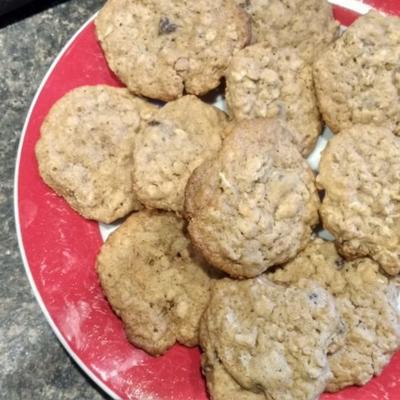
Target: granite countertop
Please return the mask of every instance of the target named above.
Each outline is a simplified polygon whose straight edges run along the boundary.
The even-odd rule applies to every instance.
[[[51,330],[34,298],[20,258],[15,232],[13,212],[13,178],[16,153],[21,130],[30,104],[39,84],[52,61],[68,39],[87,18],[100,8],[105,0],[71,0],[66,2],[59,0],[40,0],[11,15],[0,19],[0,188],[0,363],[0,397],[8,400],[21,399],[68,399],[109,399],[95,387],[66,353]]]

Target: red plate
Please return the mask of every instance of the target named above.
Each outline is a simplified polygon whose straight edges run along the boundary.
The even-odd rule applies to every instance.
[[[207,396],[200,370],[200,355],[198,350],[176,345],[165,356],[153,358],[128,343],[125,337],[120,320],[114,315],[103,296],[94,268],[95,257],[102,243],[98,224],[84,219],[70,209],[63,199],[56,196],[40,179],[34,153],[34,146],[38,139],[40,125],[52,105],[69,90],[82,85],[105,84],[121,86],[120,82],[109,70],[95,37],[93,21],[89,20],[75,35],[56,59],[40,86],[30,109],[21,138],[17,159],[15,181],[15,214],[19,243],[25,268],[37,300],[56,335],[73,358],[94,381],[114,398],[138,400],[206,400]],[[400,353],[398,353],[380,376],[362,388],[350,388],[334,395],[322,395],[323,400],[400,400]],[[360,3],[354,0],[331,0],[354,11],[335,6],[335,16],[343,24],[350,24],[359,13],[367,12],[367,3],[378,7],[387,12],[400,15],[400,0],[371,0]]]

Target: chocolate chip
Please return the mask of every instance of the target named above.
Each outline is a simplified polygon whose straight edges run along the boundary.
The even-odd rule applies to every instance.
[[[177,27],[177,25],[170,21],[169,18],[163,16],[163,17],[160,18],[159,27],[159,35],[166,34],[168,34],[176,31]]]
[[[340,269],[344,266],[345,262],[342,258],[337,258],[335,261],[335,265],[336,265],[338,269]]]
[[[148,123],[149,126],[159,126],[160,124],[160,122],[155,120],[150,120]]]
[[[318,300],[319,297],[317,293],[312,293],[308,296],[311,301],[315,304],[317,304]]]

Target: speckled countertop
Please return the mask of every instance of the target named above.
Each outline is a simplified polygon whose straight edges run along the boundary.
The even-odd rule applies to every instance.
[[[0,398],[9,400],[20,399],[47,400],[66,399],[93,400],[109,398],[99,391],[74,363],[64,350],[49,327],[34,298],[22,265],[16,239],[13,212],[13,178],[16,153],[21,130],[30,103],[39,84],[52,61],[68,39],[87,18],[100,8],[105,0],[72,0],[65,2],[58,0],[38,1],[20,11],[0,20],[0,230]]]

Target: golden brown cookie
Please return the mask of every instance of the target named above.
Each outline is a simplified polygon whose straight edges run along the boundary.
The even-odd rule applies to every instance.
[[[184,92],[199,95],[204,94],[218,86],[234,52],[245,46],[250,41],[250,22],[247,14],[231,0],[202,0],[191,2],[189,7],[186,0],[147,0],[143,1],[127,0],[108,0],[95,21],[97,35],[110,67],[133,93],[165,101],[169,101],[180,97]]]
[[[333,132],[337,133],[356,124],[369,124],[387,127],[400,136],[400,104],[399,100],[400,86],[400,18],[393,16],[384,16],[374,10],[368,14],[361,17],[330,47],[328,51],[322,54],[315,64],[314,73],[317,93],[323,118]]]
[[[127,90],[103,85],[85,86],[72,90],[54,104],[41,127],[41,136],[36,146],[36,156],[38,161],[40,174],[46,183],[69,203],[71,207],[87,218],[109,223],[114,221],[141,207],[133,190],[131,176],[133,143],[144,122],[149,119],[158,108],[141,99],[133,96]]]
[[[317,181],[318,185],[325,193],[320,212],[324,227],[334,235],[340,253],[350,260],[359,257],[369,256],[379,263],[387,273],[394,275],[400,273],[400,174],[400,138],[396,136],[389,130],[371,125],[357,125],[341,132],[331,140],[322,154],[320,165],[320,171]]]
[[[292,47],[297,48],[302,56],[307,62],[311,62],[323,52],[337,37],[339,33],[339,24],[334,20],[331,7],[326,0],[234,0],[251,16],[252,24],[252,43],[265,42],[271,46],[276,48],[287,47]]]
[[[193,96],[188,95],[167,104],[156,114],[152,120],[147,121],[145,128],[137,135],[133,158],[133,181],[135,192],[142,203],[147,207],[175,211],[181,213],[183,209],[185,187],[192,171],[205,160],[215,156],[221,147],[227,120],[225,113]]]
[[[364,385],[374,376],[379,374],[400,346],[400,315],[397,309],[397,299],[399,291],[384,274],[380,273],[378,264],[367,258],[347,262],[338,255],[332,242],[325,242],[320,239],[316,239],[301,253],[283,268],[267,276],[276,283],[290,285],[296,284],[303,279],[308,279],[317,282],[334,296],[338,312],[344,324],[344,339],[343,346],[337,351],[329,356],[329,365],[333,374],[327,385],[327,390],[333,392],[352,385]]]
[[[210,302],[201,322],[200,343],[204,351],[203,362],[206,377],[211,380],[208,387],[223,393],[223,387],[216,388],[218,376],[226,372],[243,388],[263,396],[252,396],[256,400],[260,399],[311,400],[317,399],[324,389],[327,382],[332,377],[328,364],[327,354],[330,346],[338,334],[341,324],[336,311],[334,299],[327,291],[316,284],[306,281],[299,282],[298,286],[287,287],[274,284],[263,275],[256,278],[241,281],[228,279],[221,279],[213,285]],[[234,392],[235,385],[231,383],[225,389]],[[225,370],[221,371],[221,364]]]
[[[254,277],[274,265],[284,263],[293,257],[309,243],[312,227],[318,223],[318,213],[319,199],[315,188],[313,172],[292,142],[291,131],[279,120],[259,120],[240,122],[225,140],[222,149],[214,159],[203,163],[191,176],[186,191],[185,214],[189,221],[188,231],[195,245],[211,264],[235,277]]]
[[[190,346],[198,345],[198,330],[200,318],[208,302],[212,272],[204,262],[193,251],[189,240],[184,233],[184,221],[171,213],[152,211],[141,211],[130,216],[105,242],[97,259],[97,269],[102,287],[113,309],[123,320],[128,340],[153,355],[160,355],[177,342]]]
[[[247,47],[235,54],[226,74],[226,98],[229,111],[236,120],[279,117],[293,127],[293,131],[296,135],[294,138],[298,148],[303,156],[307,156],[314,148],[322,129],[321,117],[317,107],[317,102],[313,83],[312,70],[311,66],[302,60],[297,50],[293,48],[287,48],[271,49],[267,43],[261,43]]]

